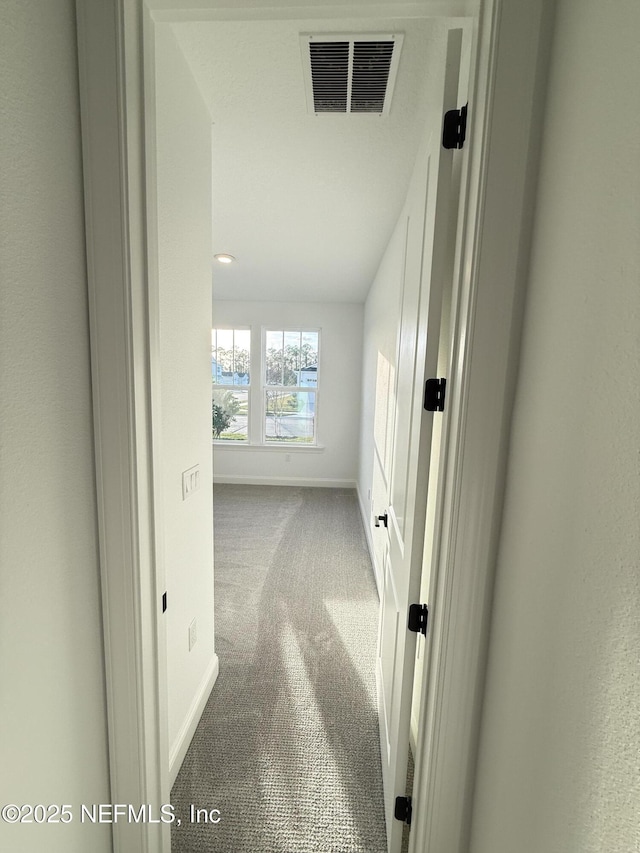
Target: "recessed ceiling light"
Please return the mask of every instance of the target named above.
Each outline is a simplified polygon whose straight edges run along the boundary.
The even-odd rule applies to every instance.
[[[214,254],[214,259],[223,264],[229,264],[235,261],[235,257],[229,254],[224,253]]]

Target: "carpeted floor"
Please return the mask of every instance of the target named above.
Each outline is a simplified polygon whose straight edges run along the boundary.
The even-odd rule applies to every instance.
[[[181,825],[173,828],[172,853],[386,853],[374,671],[378,616],[378,601],[355,493],[351,490],[219,485],[214,488],[216,646],[221,671],[171,794]],[[197,808],[220,809],[218,825],[188,822],[191,803]]]

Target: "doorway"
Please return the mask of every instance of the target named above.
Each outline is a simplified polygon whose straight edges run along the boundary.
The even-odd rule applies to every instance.
[[[144,320],[157,309],[153,287],[147,291],[148,272],[154,281],[154,253],[145,254],[146,216],[153,226],[153,187],[145,181],[141,91],[143,22],[147,39],[157,10],[132,0],[116,12],[107,3],[82,4],[79,14],[91,293],[92,331],[103,581],[112,780],[115,802],[167,802],[168,748],[161,721],[165,715],[156,647],[163,644],[163,570],[156,512],[151,498],[157,461],[152,438],[157,417],[150,389],[156,390],[152,367],[157,360],[157,326]],[[499,499],[500,435],[507,390],[504,372],[496,376],[494,365],[506,363],[510,350],[510,321],[496,328],[491,308],[497,299],[503,316],[510,317],[518,274],[529,148],[515,144],[531,127],[531,100],[523,96],[515,104],[504,94],[517,85],[521,93],[535,90],[536,51],[513,60],[497,51],[498,43],[528,43],[529,33],[537,33],[539,9],[534,3],[498,15],[493,3],[486,3],[480,16],[478,66],[474,87],[475,118],[466,193],[463,238],[465,261],[459,265],[461,283],[455,304],[454,393],[450,401],[455,433],[447,508],[444,582],[436,590],[436,616],[432,626],[438,646],[422,740],[433,755],[448,756],[415,781],[421,798],[436,804],[428,810],[430,838],[439,832],[452,839],[464,831],[468,804],[464,785],[454,789],[456,779],[469,779],[473,748],[473,721],[478,709],[477,692],[461,687],[478,681],[478,661],[486,624],[483,590],[490,579],[490,534]],[[114,826],[114,834],[127,849],[167,849],[168,826]],[[499,204],[484,208],[484,200],[494,187],[487,160],[501,156],[500,182],[511,187]],[[414,811],[414,836],[426,850],[425,811]],[[466,578],[460,561],[465,552],[479,555],[473,578]],[[460,402],[489,388],[492,404],[468,407]],[[437,725],[445,714],[452,730],[466,733],[454,743]],[[437,807],[439,793],[447,791],[447,810]],[[487,134],[503,118],[500,135]],[[495,80],[510,81],[507,90],[494,86]],[[127,668],[110,665],[125,660]]]
[[[214,412],[228,403],[228,420],[214,434],[214,473],[217,483],[335,489],[358,487],[365,534],[380,541],[373,529],[370,472],[372,461],[359,447],[373,435],[374,422],[360,414],[361,400],[376,390],[362,385],[363,334],[375,345],[381,329],[364,318],[368,286],[387,293],[391,301],[382,332],[394,339],[393,364],[402,315],[406,328],[399,346],[409,360],[407,329],[418,330],[424,230],[433,227],[435,200],[428,200],[427,187],[436,187],[436,173],[413,168],[417,157],[432,158],[438,152],[442,109],[432,91],[443,85],[449,24],[426,18],[406,24],[389,18],[378,21],[306,21],[163,24],[155,27],[156,125],[161,371],[163,423],[164,513],[166,585],[175,604],[167,616],[169,732],[171,779],[175,780],[212,688],[209,710],[216,705],[219,640],[211,644],[209,582],[206,569],[210,546],[208,535],[196,546],[209,497],[201,491],[186,498],[174,488],[178,475],[199,465],[205,483],[208,469],[197,457],[206,453],[203,434],[192,434],[197,415],[202,416],[206,384],[202,359],[208,275],[213,262]],[[313,25],[315,44],[346,26],[360,45],[377,32],[394,32],[403,24],[402,57],[387,115],[309,115],[304,99],[300,34]],[[388,243],[404,202],[410,184],[417,199],[408,210],[414,233],[411,243],[384,249],[381,262],[378,232]],[[276,64],[268,89],[284,91],[282,107],[274,96],[266,114],[257,115],[255,90],[268,74],[269,59]],[[304,434],[282,428],[301,421],[300,398],[313,413],[314,428]],[[275,254],[291,255],[274,276],[265,244],[280,234]],[[278,414],[279,432],[273,428],[270,401],[275,394],[296,409]],[[394,745],[384,761],[406,763],[408,743]],[[387,783],[390,791],[402,794],[403,767]],[[405,416],[413,406],[413,373],[404,393],[408,394]],[[311,194],[318,211],[301,212],[302,202]],[[234,262],[220,266],[210,260],[220,253]],[[300,94],[294,122],[290,91]],[[449,100],[457,104],[458,68]],[[312,363],[299,361],[304,346],[311,351]],[[429,342],[439,329],[440,300]],[[407,717],[410,694],[394,726]],[[329,262],[322,263],[327,244],[332,246]],[[392,414],[397,389],[389,387]],[[343,301],[337,301],[334,281],[338,280]],[[261,175],[274,171],[274,186]],[[387,282],[389,267],[400,277]],[[184,553],[189,553],[189,572],[185,571]],[[213,206],[206,193],[213,185]],[[192,624],[199,640],[192,645]],[[239,68],[244,74],[234,89]],[[368,175],[377,174],[373,189]]]

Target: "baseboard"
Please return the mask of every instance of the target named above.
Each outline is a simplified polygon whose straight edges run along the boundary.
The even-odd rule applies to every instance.
[[[208,699],[219,673],[219,661],[218,656],[214,654],[212,661],[204,677],[173,745],[170,751],[169,764],[170,788],[174,784]]]
[[[286,477],[262,476],[235,475],[214,476],[213,480],[214,484],[234,484],[257,485],[288,486],[314,487],[333,488],[341,488],[356,489],[356,480],[348,480],[324,478]]]
[[[371,535],[370,514],[365,507],[360,491],[359,486],[356,486],[357,496],[362,518],[366,541],[370,557],[379,598],[381,598],[382,593],[381,584],[381,572],[376,559]]]

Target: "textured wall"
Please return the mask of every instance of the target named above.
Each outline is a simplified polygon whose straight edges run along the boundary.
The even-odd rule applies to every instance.
[[[500,551],[471,846],[472,853],[629,853],[640,850],[640,407],[638,387],[640,367],[640,120],[637,110],[629,109],[640,75],[637,34],[640,30],[640,5],[633,0],[604,5],[596,0],[559,0],[554,35],[529,286]]]
[[[4,0],[0,6],[0,77],[2,81],[0,108],[1,181],[0,228],[0,382],[2,401],[0,412],[1,455],[0,502],[0,776],[0,803],[78,804],[109,801],[92,436],[88,327],[74,8],[73,0]],[[10,825],[0,822],[0,849],[23,853],[110,851],[110,827],[82,824],[77,820],[65,826]]]
[[[214,648],[213,621],[213,561],[210,363],[211,249],[211,120],[169,25],[159,26],[156,47],[157,69],[158,183],[161,378],[162,436],[162,466],[164,497],[164,555],[169,603],[167,614],[167,654],[169,746],[174,751],[192,704],[212,671]],[[182,472],[199,463],[202,487],[184,502],[182,496]],[[189,652],[188,627],[194,617],[197,621],[198,642]]]

